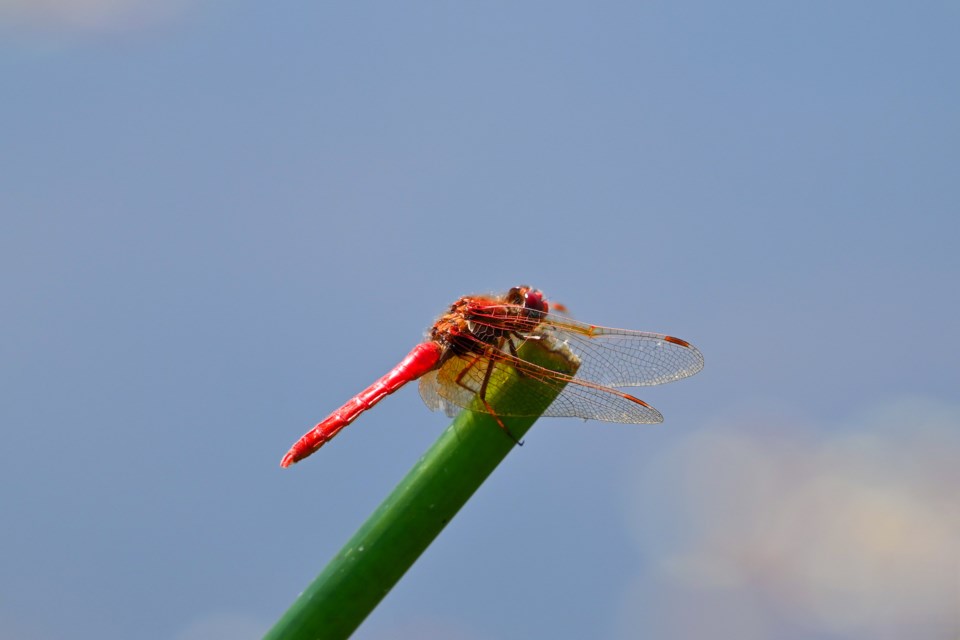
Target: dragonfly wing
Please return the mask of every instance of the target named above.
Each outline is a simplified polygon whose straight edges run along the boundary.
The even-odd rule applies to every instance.
[[[468,406],[469,401],[465,404],[458,404],[447,399],[446,394],[442,393],[442,388],[438,381],[438,370],[434,370],[421,377],[419,384],[419,391],[422,399],[429,409],[433,411],[441,410],[449,417],[454,417],[463,407]]]
[[[496,352],[487,357],[465,356],[451,358],[439,369],[429,373],[420,380],[421,396],[431,409],[444,409],[449,415],[462,408],[505,416],[522,416],[541,415],[555,417],[574,417],[620,423],[643,424],[663,422],[662,414],[644,402],[625,393],[574,377],[560,374],[502,352]],[[504,384],[515,380],[518,373],[522,377],[537,381],[535,385]],[[495,405],[491,406],[478,399],[481,393]],[[532,407],[541,407],[548,405],[547,411],[539,411]]]
[[[683,379],[700,371],[703,366],[703,356],[697,348],[682,339],[663,334],[605,327],[583,323],[554,313],[524,315],[516,313],[516,305],[492,304],[471,309],[471,321],[476,325],[486,325],[496,332],[508,325],[517,335],[532,337],[548,335],[558,344],[566,345],[581,361],[577,377],[603,386],[616,387],[651,386]]]
[[[654,424],[663,422],[663,415],[650,405],[628,394],[597,385],[583,385],[575,377],[563,390],[550,406],[542,415],[548,417],[572,417],[618,423],[633,424]]]
[[[703,366],[703,356],[694,346],[680,339],[663,334],[611,328],[590,325],[557,315],[551,314],[541,322],[540,331],[549,334],[560,344],[564,344],[581,359],[580,367],[576,377],[603,386],[622,387],[657,385],[682,379],[699,372]]]
[[[528,385],[522,388],[518,385],[513,385],[499,391],[495,411],[500,415],[533,415],[527,408],[531,394],[548,393],[556,398],[541,415],[549,417],[573,417],[610,422],[633,424],[655,424],[663,421],[663,415],[645,402],[626,393],[581,378],[579,369],[574,377],[552,371],[530,362],[520,360],[508,354],[500,354],[498,364],[517,370],[521,376],[538,381],[536,385]]]
[[[460,408],[506,416],[527,416],[540,414],[534,407],[545,407],[556,393],[555,389],[563,384],[553,372],[501,352],[493,351],[490,355],[481,357],[474,355],[455,356],[446,361],[443,366],[421,378],[420,387],[421,397],[430,409],[442,409],[453,416]],[[521,369],[522,375],[534,378],[539,382],[535,385],[518,385],[508,383],[516,379],[517,369]],[[495,406],[488,404],[484,399],[489,399]]]
[[[499,360],[492,360],[471,355],[451,357],[438,369],[421,378],[420,385],[421,397],[431,410],[442,409],[448,416],[453,417],[463,408],[490,412],[479,403],[474,402],[483,389],[484,378],[488,377],[485,394],[490,395],[500,388],[513,367]],[[490,375],[485,374],[492,367]]]

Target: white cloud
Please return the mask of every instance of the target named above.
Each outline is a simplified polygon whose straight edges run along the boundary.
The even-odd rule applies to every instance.
[[[720,637],[785,637],[789,629],[811,628],[843,638],[892,637],[956,638],[960,629],[960,408],[913,400],[892,404],[830,431],[793,426],[734,425],[692,433],[636,477],[631,516],[642,552],[655,569],[639,577],[634,593],[656,586],[663,592],[656,622],[664,637],[683,637],[690,625]],[[637,603],[629,594],[624,604],[624,628],[644,630]],[[728,600],[737,605],[713,609],[699,604]],[[691,620],[681,614],[693,607],[702,611]],[[684,627],[674,634],[668,624]]]

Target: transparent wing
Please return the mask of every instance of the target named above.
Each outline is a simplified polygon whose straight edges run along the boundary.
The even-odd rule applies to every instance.
[[[517,317],[517,305],[490,305],[477,312],[475,322],[502,330],[505,324],[503,318],[512,308],[514,315],[508,323],[511,329],[524,336],[548,335],[559,344],[565,345],[582,361],[575,378],[602,386],[617,387],[651,386],[683,379],[700,371],[704,363],[703,356],[697,348],[682,339],[663,334],[605,327],[583,323],[557,314],[545,314],[538,318]]]
[[[704,360],[699,350],[688,342],[665,334],[611,328],[585,324],[571,319],[551,314],[541,322],[541,331],[550,333],[556,341],[564,344],[581,359],[581,365],[576,377],[607,386],[650,386],[676,381],[693,375],[703,368]]]
[[[542,415],[556,417],[574,417],[611,422],[641,424],[662,422],[663,417],[657,410],[633,396],[580,378],[579,373],[573,377],[558,373],[520,359],[504,351],[492,350],[483,356],[471,355],[453,357],[440,367],[421,378],[420,393],[428,407],[434,410],[442,409],[452,417],[460,407],[503,416],[528,416],[540,413],[535,407],[541,407],[555,394],[558,387],[564,387]],[[518,375],[536,380],[536,385],[505,384],[510,377]],[[496,398],[496,408],[487,404],[484,398]]]

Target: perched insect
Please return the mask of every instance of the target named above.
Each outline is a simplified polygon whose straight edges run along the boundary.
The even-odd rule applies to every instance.
[[[550,306],[540,291],[519,285],[501,296],[465,296],[456,301],[431,327],[427,340],[417,346],[387,374],[362,391],[303,436],[282,459],[281,466],[288,467],[316,451],[362,413],[409,382],[420,378],[420,394],[431,410],[442,408],[451,414],[458,408],[471,408],[495,415],[536,415],[570,417],[637,424],[662,422],[663,416],[646,402],[614,388],[663,384],[693,375],[703,367],[703,355],[689,342],[667,335],[590,325],[550,312]],[[494,375],[497,369],[514,369],[519,375],[565,385],[544,413],[533,409],[544,404],[530,401],[531,408],[525,411],[523,402],[512,402],[508,410],[499,410],[486,402],[489,395],[505,376]],[[541,340],[567,351],[579,367],[573,376],[552,371],[520,358],[519,346],[529,340]]]

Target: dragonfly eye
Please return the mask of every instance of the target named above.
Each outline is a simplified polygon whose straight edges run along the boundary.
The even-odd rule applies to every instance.
[[[537,290],[529,290],[524,295],[524,307],[529,310],[535,312],[537,315],[547,313],[549,309],[549,305],[544,298],[542,293]]]

